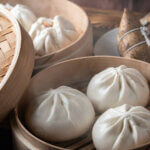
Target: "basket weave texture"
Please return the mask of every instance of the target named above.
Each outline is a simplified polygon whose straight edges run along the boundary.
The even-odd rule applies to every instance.
[[[16,44],[16,36],[14,28],[12,24],[7,18],[0,16],[0,82],[1,82],[7,71],[10,65],[14,55]]]

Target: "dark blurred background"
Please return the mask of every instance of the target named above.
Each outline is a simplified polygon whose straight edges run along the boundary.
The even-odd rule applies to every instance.
[[[129,8],[131,10],[142,12],[149,12],[150,10],[150,0],[69,0],[72,1],[80,5],[81,6],[96,8],[103,9],[119,10],[123,10],[123,8]]]

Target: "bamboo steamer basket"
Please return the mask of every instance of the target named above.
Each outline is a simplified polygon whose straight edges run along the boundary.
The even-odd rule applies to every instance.
[[[28,34],[26,32],[18,23],[14,17],[6,10],[1,8],[0,11],[1,18],[5,18],[5,19],[4,23],[0,18],[0,27],[4,26],[5,28],[6,29],[2,28],[0,32],[0,76],[1,80],[0,85],[0,122],[2,121],[17,104],[24,92],[30,80],[34,65],[34,54],[32,41]]]
[[[69,45],[59,50],[38,58],[35,58],[35,68],[34,68],[37,72],[42,69],[55,63],[72,58],[83,56],[85,56],[92,55],[93,43],[93,37],[92,28],[90,24],[87,16],[83,9],[78,6],[75,4],[67,0],[1,0],[2,3],[9,3],[13,5],[18,4],[23,4],[28,6],[36,15],[38,17],[42,16],[47,17],[53,18],[54,16],[59,15],[63,16],[73,23],[79,35],[77,39]]]
[[[48,90],[51,88],[56,88],[62,85],[65,85],[73,87],[85,92],[88,83],[91,77],[97,73],[109,67],[116,67],[123,64],[129,67],[136,68],[144,75],[146,79],[150,82],[150,64],[140,61],[132,59],[122,58],[110,56],[91,56],[89,57],[78,58],[74,59],[65,61],[47,68],[42,71],[34,76],[31,81],[23,98],[13,113],[11,119],[11,125],[15,150],[27,150],[25,149],[33,150],[37,149],[42,150],[55,150],[53,149],[60,150],[76,149],[85,150],[91,150],[95,149],[93,145],[90,133],[78,139],[68,142],[57,144],[49,143],[42,140],[32,134],[26,127],[24,121],[24,116],[26,107],[29,101],[32,100],[32,97],[36,96],[40,93]],[[147,144],[142,146],[142,150],[144,150],[144,146],[148,147],[146,146],[150,143],[145,143]]]

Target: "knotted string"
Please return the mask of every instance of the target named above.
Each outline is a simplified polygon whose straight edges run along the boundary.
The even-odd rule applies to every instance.
[[[148,36],[150,35],[150,31],[149,31],[148,27],[144,27],[146,26],[142,27],[141,28],[141,32],[145,39],[147,45],[150,46],[150,40]]]

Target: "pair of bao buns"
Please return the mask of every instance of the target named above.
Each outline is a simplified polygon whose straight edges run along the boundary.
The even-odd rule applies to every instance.
[[[64,86],[59,87],[56,89],[51,89],[45,93],[40,95],[39,97],[35,97],[29,104],[26,110],[25,119],[26,124],[29,130],[34,134],[44,140],[49,141],[59,142],[71,140],[79,137],[85,134],[92,126],[95,120],[95,110],[99,115],[103,113],[97,120],[93,127],[92,132],[92,136],[95,147],[99,150],[106,150],[111,149],[112,146],[114,150],[120,150],[123,146],[126,150],[130,148],[132,149],[146,143],[150,138],[150,111],[143,107],[147,105],[149,100],[149,87],[147,82],[143,75],[139,71],[135,69],[124,66],[120,66],[116,68],[111,67],[95,75],[90,81],[87,88],[87,96],[83,93],[77,90],[70,87]]]
[[[0,4],[0,8],[1,7],[8,9],[10,12],[19,22],[29,34],[31,37],[32,38],[35,51],[35,55],[38,57],[49,54],[62,48],[68,45],[78,38],[78,34],[73,24],[62,16],[55,16],[54,19],[42,17],[38,18],[36,16],[28,7],[24,5],[18,4],[15,6],[14,7],[8,4],[4,5]]]
[[[121,19],[118,35],[117,39],[118,41],[118,47],[120,55],[124,57],[137,59],[148,62],[150,63],[150,47],[148,47],[147,43],[142,41],[145,41],[145,37],[142,34],[140,30],[136,30],[132,32],[129,33],[128,32],[135,29],[139,28],[143,25],[140,24],[140,22],[134,14],[134,13],[126,9],[125,8],[123,15]],[[137,44],[141,42],[143,42],[142,44],[135,46]],[[127,35],[123,37],[127,32],[128,34]],[[134,46],[133,47],[133,48],[130,47]],[[128,49],[131,48],[130,50]]]

